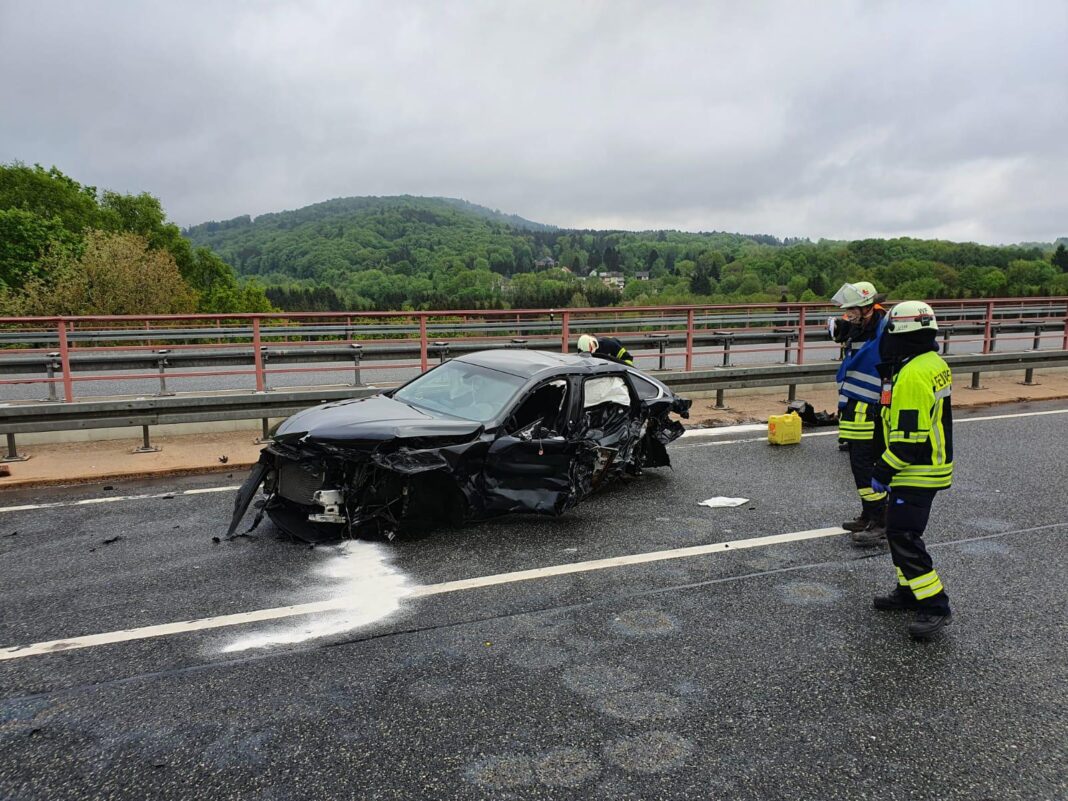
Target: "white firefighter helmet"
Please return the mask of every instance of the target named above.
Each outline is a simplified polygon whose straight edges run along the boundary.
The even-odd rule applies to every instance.
[[[595,352],[598,346],[598,341],[596,337],[588,334],[584,334],[579,337],[577,345],[579,352],[590,353]]]
[[[832,302],[844,309],[862,307],[874,304],[877,293],[874,285],[866,281],[860,281],[852,283],[845,283],[832,298]]]
[[[886,330],[888,334],[898,334],[921,330],[938,331],[938,326],[934,311],[930,305],[922,301],[905,301],[895,305],[890,311]]]

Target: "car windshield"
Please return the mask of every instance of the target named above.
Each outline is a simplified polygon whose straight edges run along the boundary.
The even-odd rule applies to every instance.
[[[487,422],[496,418],[515,394],[525,383],[524,378],[495,370],[455,360],[440,365],[404,386],[393,395],[395,399],[425,409],[472,421]]]

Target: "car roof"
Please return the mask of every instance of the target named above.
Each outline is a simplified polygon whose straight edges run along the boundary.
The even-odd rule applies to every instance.
[[[556,374],[614,372],[619,372],[625,369],[623,365],[584,354],[578,355],[536,350],[513,348],[499,348],[490,350],[479,351],[457,357],[457,361],[476,365],[527,378],[531,378],[543,373]]]

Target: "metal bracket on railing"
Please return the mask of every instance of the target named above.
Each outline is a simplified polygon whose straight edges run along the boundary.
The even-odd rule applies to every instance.
[[[173,396],[175,393],[167,391],[165,372],[165,368],[168,363],[166,355],[170,353],[170,349],[162,349],[156,351],[158,358],[158,365],[160,389],[156,396],[163,397]]]
[[[61,354],[57,351],[48,353],[48,361],[46,364],[46,374],[48,381],[48,402],[58,402],[59,400],[56,388],[55,379],[56,371],[61,368],[60,359]]]
[[[0,462],[19,462],[28,460],[30,456],[17,453],[15,434],[9,433],[6,435],[7,441],[7,456],[0,458]]]
[[[437,350],[439,357],[439,363],[444,363],[447,359],[449,351],[449,343],[446,341],[436,341],[432,343]]]
[[[137,454],[159,452],[162,447],[154,446],[150,443],[149,433],[149,425],[142,425],[143,442],[141,446],[133,450],[132,453]]]
[[[519,349],[525,349],[527,344],[529,340],[526,338],[512,338],[511,341],[512,346]]]
[[[362,351],[363,345],[353,343],[349,345],[352,351],[354,366],[354,381],[353,386],[357,387],[361,385],[361,365]]]

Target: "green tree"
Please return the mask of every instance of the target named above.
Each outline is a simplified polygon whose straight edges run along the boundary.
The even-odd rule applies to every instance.
[[[58,218],[44,218],[31,212],[16,208],[0,210],[0,286],[21,289],[28,280],[43,277],[44,257],[51,252],[58,254],[75,252],[80,241],[78,237],[63,227]]]
[[[1057,245],[1057,247],[1051,257],[1051,264],[1064,273],[1068,273],[1068,251],[1063,243]]]
[[[173,259],[166,251],[150,248],[144,237],[135,234],[91,231],[87,234],[83,252],[76,257],[66,255],[58,257],[48,281],[36,277],[27,284],[22,303],[24,313],[35,315],[130,315],[184,313],[193,311],[196,306],[196,294],[183,280]]]

